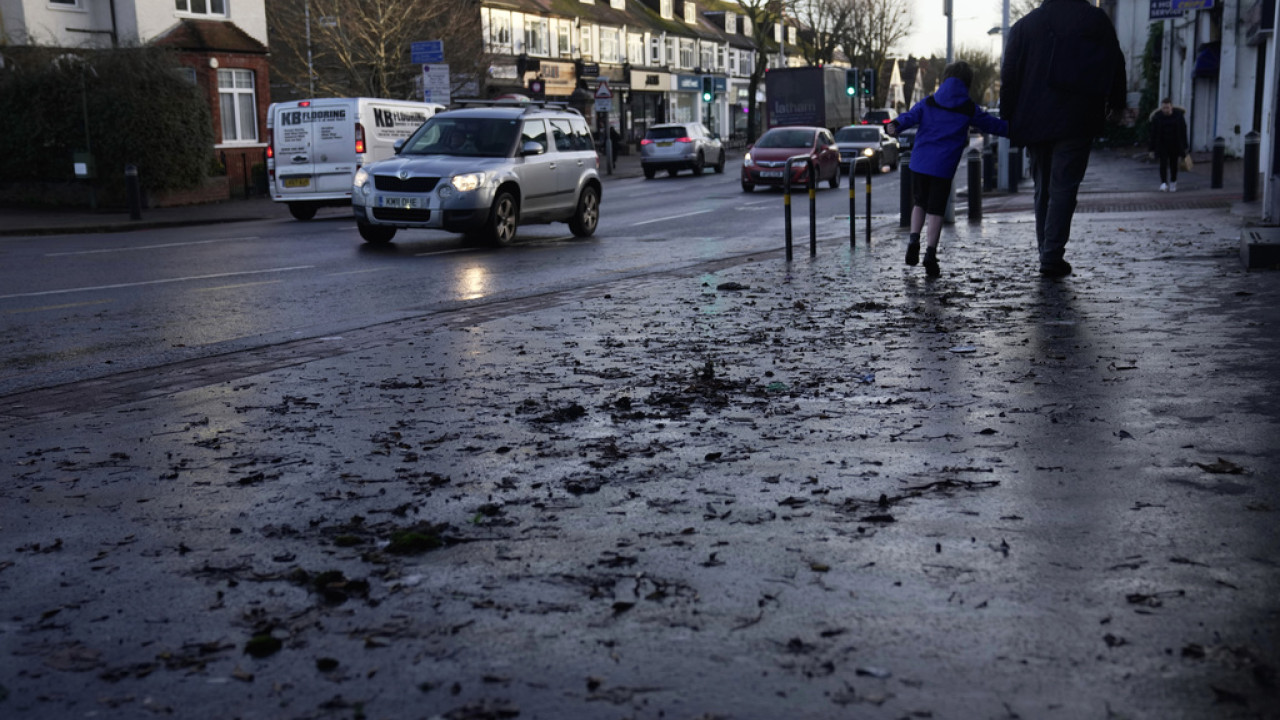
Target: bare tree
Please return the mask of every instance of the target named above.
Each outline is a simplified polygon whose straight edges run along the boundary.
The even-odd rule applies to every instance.
[[[842,38],[851,19],[853,8],[849,0],[804,0],[796,5],[793,15],[803,28],[800,52],[809,66],[832,63]]]
[[[999,79],[1000,69],[998,63],[989,51],[965,46],[956,49],[955,59],[969,64],[974,73],[974,79],[969,89],[971,98],[975,103],[985,106],[994,106],[998,98],[996,83]]]
[[[779,46],[774,37],[774,28],[782,20],[784,13],[790,8],[790,3],[783,0],[737,0],[742,15],[750,21],[751,31],[749,36],[756,46],[755,61],[749,81],[748,94],[750,101],[750,112],[748,116],[748,143],[753,143],[760,133],[761,121],[759,107],[755,100],[759,88],[769,67],[769,59],[772,52],[778,50]]]
[[[309,93],[308,54],[314,74],[315,94],[325,96],[369,96],[406,99],[413,97],[421,68],[410,61],[410,43],[427,40],[444,40],[445,58],[455,87],[483,76],[481,70],[489,64],[483,56],[483,36],[478,4],[467,0],[268,0],[266,7],[274,61],[272,75],[304,94]]]
[[[848,3],[851,7],[850,20],[847,31],[842,40],[846,54],[855,66],[873,68],[878,79],[886,60],[895,46],[909,34],[912,24],[910,5],[906,0],[835,0]],[[884,105],[886,94],[885,83],[878,81],[872,106]]]
[[[1010,8],[1010,23],[1015,22],[1033,10],[1039,7],[1043,0],[1009,0]],[[1003,5],[1002,3],[997,6],[997,17],[1002,17],[1003,13]]]

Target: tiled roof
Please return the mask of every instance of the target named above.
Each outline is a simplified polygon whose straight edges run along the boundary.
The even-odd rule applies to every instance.
[[[267,54],[269,49],[232,22],[208,20],[183,19],[171,28],[157,37],[151,44],[183,50]]]

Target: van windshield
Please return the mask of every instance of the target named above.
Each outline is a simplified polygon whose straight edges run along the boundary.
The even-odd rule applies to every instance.
[[[430,119],[406,142],[401,152],[402,155],[432,155],[494,157],[507,157],[512,153],[519,127],[518,121],[506,119],[437,116]]]

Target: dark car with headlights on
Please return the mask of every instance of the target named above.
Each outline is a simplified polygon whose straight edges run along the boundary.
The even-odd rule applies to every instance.
[[[827,180],[832,188],[840,187],[841,156],[831,132],[824,128],[805,126],[775,127],[763,133],[744,155],[741,179],[741,185],[744,192],[752,192],[757,185],[783,186],[786,173],[790,173],[792,185],[808,186],[806,163],[797,161],[787,170],[788,158],[806,155],[815,166],[817,183]]]
[[[899,162],[900,148],[898,141],[886,133],[882,125],[850,125],[836,131],[835,140],[840,151],[843,165],[846,172],[852,172],[854,163],[857,158],[865,158],[878,173],[887,169],[896,170]]]
[[[398,148],[397,156],[359,169],[353,181],[353,211],[361,237],[371,244],[389,243],[399,229],[434,229],[459,233],[495,244],[506,244],[514,238],[518,224],[565,222],[576,236],[593,235],[599,220],[601,189],[595,145],[587,123],[581,114],[560,104],[513,100],[491,101],[463,101],[463,108],[436,113]]]

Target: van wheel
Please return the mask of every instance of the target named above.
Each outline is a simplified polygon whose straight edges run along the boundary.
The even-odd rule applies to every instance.
[[[315,215],[317,211],[317,206],[313,203],[308,203],[296,202],[294,203],[288,203],[288,207],[291,214],[294,218],[300,221],[306,221],[312,219]]]
[[[575,236],[582,237],[587,237],[593,234],[598,225],[599,217],[599,192],[593,185],[588,185],[582,191],[574,217],[569,220],[568,225]]]
[[[507,245],[515,238],[518,218],[518,204],[513,193],[508,190],[501,190],[496,195],[485,226],[484,236],[491,244],[500,245]]]
[[[373,225],[366,223],[358,222],[358,231],[360,235],[367,243],[377,245],[383,245],[389,243],[394,237],[396,233],[396,228],[385,226]]]

